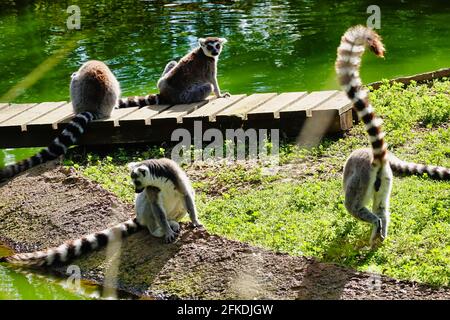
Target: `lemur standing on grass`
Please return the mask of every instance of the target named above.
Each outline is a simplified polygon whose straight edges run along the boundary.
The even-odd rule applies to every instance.
[[[85,63],[81,67],[76,73],[72,74],[70,89],[70,93],[74,112],[76,115],[63,131],[59,135],[49,146],[30,158],[24,160],[12,165],[7,166],[0,170],[0,183],[28,169],[56,158],[66,153],[70,146],[76,144],[79,139],[86,130],[90,122],[97,119],[101,119],[109,117],[114,107],[118,106],[118,100],[121,94],[120,86],[117,80],[111,71],[103,62],[91,60]]]
[[[384,140],[384,133],[381,128],[382,121],[376,115],[369,101],[367,90],[363,89],[359,73],[361,58],[367,45],[377,56],[384,57],[385,49],[379,35],[373,30],[363,26],[355,26],[346,31],[337,50],[336,70],[340,84],[351,100],[359,118],[364,122],[372,148],[359,149],[352,152],[345,164],[343,178],[345,194],[345,207],[355,217],[374,225],[370,240],[372,246],[377,238],[383,240],[387,237],[390,214],[389,209],[389,201],[393,178],[392,171],[409,175],[426,173],[432,178],[440,180],[450,180],[450,169],[444,167],[421,165],[400,160],[387,150],[387,146]],[[373,213],[365,206],[373,199]]]
[[[210,95],[213,89],[216,97],[229,97],[228,93],[221,94],[217,78],[217,69],[218,59],[224,44],[228,41],[224,38],[209,37],[198,39],[199,46],[191,51],[178,62],[172,61],[167,64],[160,79],[157,84],[159,90],[159,94],[152,94],[142,97],[130,97],[120,99],[119,108],[138,106],[142,107],[147,105],[162,104],[187,104],[204,100]]]
[[[119,240],[145,228],[155,237],[164,237],[167,243],[173,242],[180,228],[178,223],[188,212],[194,227],[201,227],[197,214],[194,199],[194,191],[188,178],[185,173],[174,161],[167,159],[154,159],[136,163],[131,163],[129,166],[136,193],[135,207],[136,217],[112,227],[83,237],[79,239],[68,241],[57,247],[29,253],[23,253],[1,258],[0,262],[7,262],[12,264],[28,266],[48,266],[58,263],[65,263],[88,252],[102,248],[112,241]]]

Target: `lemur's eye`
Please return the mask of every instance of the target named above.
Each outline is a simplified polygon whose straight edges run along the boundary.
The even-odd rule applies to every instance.
[[[207,47],[208,50],[213,50],[214,48],[212,45],[208,44]]]
[[[144,169],[138,169],[139,173],[141,173],[145,178],[146,174],[146,170]]]
[[[220,44],[218,44],[220,43],[216,44],[215,48],[216,46],[216,49],[220,49]]]

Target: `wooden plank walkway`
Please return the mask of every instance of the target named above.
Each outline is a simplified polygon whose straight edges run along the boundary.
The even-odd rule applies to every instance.
[[[217,128],[221,130],[242,128],[246,129],[251,128],[280,129],[285,136],[296,137],[306,123],[324,133],[333,133],[349,129],[352,125],[352,117],[351,102],[342,91],[332,91],[275,93],[241,94],[225,98],[216,99],[212,97],[205,101],[183,105],[157,105],[140,108],[135,107],[114,110],[110,118],[93,122],[79,143],[83,145],[102,144],[118,144],[171,141],[172,132],[178,128],[186,128],[193,134],[194,122],[201,121],[202,129]],[[9,148],[46,146],[67,124],[73,116],[71,102],[62,101],[25,104],[12,104],[0,103],[0,148]]]

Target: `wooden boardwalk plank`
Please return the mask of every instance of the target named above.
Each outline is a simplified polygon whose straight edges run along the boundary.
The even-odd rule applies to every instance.
[[[349,129],[352,125],[352,103],[345,93],[346,92],[339,92],[339,93],[326,101],[312,110],[312,117],[322,121],[321,125],[322,125],[324,131],[323,135],[327,132],[336,132]],[[330,123],[329,126],[325,124]]]
[[[58,129],[58,123],[73,117],[73,108],[71,102],[67,103],[67,101],[65,104],[52,111],[49,113],[35,119],[27,124],[27,130],[31,130],[37,127],[41,128],[50,127],[53,129]]]
[[[119,120],[119,126],[128,125],[150,125],[150,119],[170,107],[170,105],[152,105],[150,106],[144,107],[132,113],[127,115]]]
[[[171,124],[182,123],[182,117],[196,110],[210,101],[208,100],[198,102],[189,104],[175,105],[158,114],[150,119],[150,124],[154,124],[153,123],[161,125],[162,124]]]
[[[243,95],[234,95],[228,98],[211,99],[191,104],[168,106],[170,105],[155,105],[142,108],[135,107],[114,110],[110,118],[96,121],[91,124],[90,129],[80,140],[80,144],[100,144],[161,142],[169,139],[176,128],[185,128],[193,131],[192,124],[194,120],[201,120],[205,128],[216,128],[220,130],[239,128],[270,128],[279,129],[289,137],[301,137],[308,140],[320,139],[323,135],[334,132],[341,132],[353,126],[351,103],[344,93],[335,90],[308,93],[302,92],[253,94],[249,96]],[[71,103],[63,102],[35,104],[0,104],[0,148],[44,146],[48,144],[55,136],[74,117]]]
[[[12,104],[8,107],[4,108],[0,114],[0,125],[1,125],[6,121],[28,110],[37,105],[36,103],[30,103],[28,104]]]
[[[191,113],[184,116],[183,120],[191,121],[200,120],[210,121],[214,121],[216,114],[229,107],[246,97],[245,93],[238,95],[233,95],[228,98],[222,98],[214,99],[205,105]]]
[[[92,127],[95,128],[99,128],[112,127],[119,126],[119,120],[124,117],[138,110],[140,108],[138,107],[129,107],[131,108],[114,109],[112,112],[110,117],[103,119],[98,120],[94,120],[92,123]],[[58,127],[62,126],[68,123],[72,120],[74,115],[72,115],[72,116],[65,119],[60,122],[59,121]]]
[[[139,110],[139,107],[128,107],[130,108],[125,108],[117,109],[113,110],[113,111],[110,117],[105,119],[97,120],[93,122],[93,127],[98,126],[106,127],[109,126],[119,126],[119,120]]]
[[[295,114],[300,117],[301,115],[311,117],[312,115],[312,109],[318,106],[335,95],[339,92],[336,90],[332,90],[330,91],[322,91],[312,92],[302,98],[289,106],[280,111],[280,118],[288,118]]]
[[[250,111],[247,115],[248,120],[273,119],[279,118],[279,111],[284,108],[294,103],[307,94],[306,92],[291,92],[287,93],[283,93],[270,100],[256,108]]]
[[[47,114],[52,111],[65,104],[65,102],[43,102],[45,103],[40,103],[29,109],[5,121],[0,124],[4,127],[20,127],[22,131],[26,131],[26,124],[42,116]]]
[[[258,107],[264,103],[277,96],[277,93],[263,93],[259,94],[253,94],[243,99],[229,107],[225,109],[216,115],[216,121],[224,121],[236,119],[245,120],[248,112]]]
[[[345,93],[346,92],[339,92],[339,93],[335,95],[331,98],[324,102],[318,106],[312,109],[312,111],[313,117],[315,112],[329,110],[335,110],[340,114],[341,114],[347,111],[352,108],[352,104],[351,102]]]

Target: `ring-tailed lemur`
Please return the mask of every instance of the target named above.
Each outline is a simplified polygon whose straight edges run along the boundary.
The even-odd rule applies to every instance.
[[[86,130],[89,123],[96,119],[100,119],[109,117],[114,107],[117,106],[120,95],[120,86],[116,78],[107,66],[102,61],[88,61],[75,73],[72,76],[70,87],[70,93],[74,112],[76,115],[63,131],[59,135],[49,146],[30,158],[24,160],[12,165],[7,166],[0,170],[0,183],[30,168],[48,161],[55,159],[61,155],[65,154],[70,146],[76,144],[80,137]]]
[[[139,224],[147,227],[151,234],[157,237],[165,237],[166,242],[173,242],[179,229],[178,221],[188,212],[194,227],[201,227],[200,221],[198,221],[194,198],[195,194],[190,182],[184,171],[173,160],[162,158],[164,159],[152,159],[141,162],[129,164],[131,175],[135,188],[137,194],[135,203],[136,217]]]
[[[383,57],[385,50],[380,37],[376,32],[363,26],[357,26],[349,29],[342,37],[337,51],[336,70],[340,84],[351,100],[359,118],[364,122],[372,148],[354,150],[345,164],[343,178],[345,194],[345,207],[355,217],[374,225],[371,236],[370,242],[372,246],[379,236],[382,241],[387,236],[390,212],[389,211],[389,200],[392,187],[392,171],[410,175],[427,173],[432,178],[443,180],[450,180],[450,169],[442,167],[421,165],[402,161],[386,150],[387,146],[384,140],[384,133],[381,128],[381,119],[376,116],[374,110],[369,101],[367,90],[363,89],[359,73],[362,55],[367,45],[378,57]],[[373,199],[373,213],[365,207]]]
[[[151,94],[144,97],[132,97],[119,99],[119,108],[138,106],[142,107],[147,105],[160,104],[186,104],[201,101],[207,98],[211,94],[213,86],[215,97],[229,97],[228,93],[222,94],[217,80],[217,68],[218,58],[222,50],[223,45],[228,41],[224,38],[210,37],[205,39],[201,37],[198,41],[200,46],[191,51],[178,62],[172,61],[167,64],[160,79],[157,84],[159,90],[159,94]]]
[[[153,159],[137,163],[130,163],[129,166],[136,193],[135,206],[136,217],[113,227],[88,235],[76,240],[68,241],[57,247],[30,253],[23,253],[1,258],[0,262],[7,262],[13,264],[28,266],[48,266],[58,263],[64,263],[85,253],[104,247],[110,242],[133,234],[146,227],[154,237],[165,237],[166,242],[172,242],[180,228],[178,223],[188,211],[194,227],[202,227],[198,219],[194,200],[195,194],[190,182],[184,171],[174,161],[167,159]]]
[[[57,247],[29,253],[22,253],[0,258],[0,262],[7,262],[12,264],[28,266],[49,266],[54,264],[67,262],[88,252],[93,251],[105,246],[112,241],[117,240],[135,233],[143,228],[137,223],[136,217],[134,218],[108,229],[88,235],[76,240],[68,241]]]

